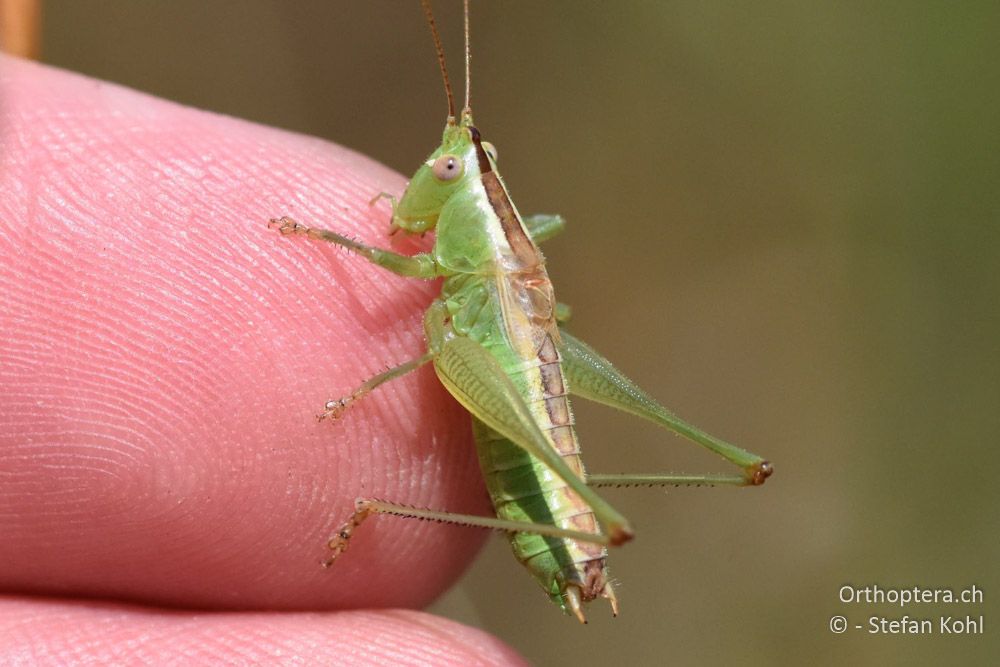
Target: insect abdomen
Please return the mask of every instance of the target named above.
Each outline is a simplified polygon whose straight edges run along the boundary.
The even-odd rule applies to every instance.
[[[572,472],[581,478],[585,476],[568,397],[568,390],[554,336],[558,335],[548,307],[542,322],[535,322],[536,309],[528,307],[518,347],[512,345],[499,292],[505,284],[472,273],[448,278],[441,291],[451,317],[450,327],[484,346],[497,359],[530,408],[535,421]],[[498,518],[519,522],[553,525],[564,529],[597,534],[601,530],[590,507],[540,460],[474,417],[474,427],[481,468]],[[527,533],[511,533],[510,542],[516,557],[526,566],[556,603],[566,609],[566,586],[576,586],[583,601],[607,594],[606,549],[599,544]],[[533,296],[537,288],[513,291]],[[523,301],[533,307],[538,298]],[[516,276],[517,281],[525,282],[525,276]]]
[[[546,465],[476,419],[475,431],[482,471],[498,517],[513,521],[548,524],[582,532],[599,533],[599,527],[591,510],[565,483],[553,474]],[[589,600],[601,595],[606,584],[606,549],[598,544],[525,533],[511,534],[510,542],[516,557],[523,563],[558,604],[565,606],[564,593],[568,584],[579,586],[582,599]],[[565,423],[554,424],[551,420],[538,424],[547,430],[554,446],[571,469],[582,477],[583,468],[568,402],[565,396],[541,396],[536,402],[545,402],[547,414],[553,412],[551,405],[562,404],[554,411],[556,415],[565,415]],[[531,373],[540,375],[541,371],[533,369]]]

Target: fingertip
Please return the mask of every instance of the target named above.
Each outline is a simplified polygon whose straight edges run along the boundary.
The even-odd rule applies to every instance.
[[[367,204],[374,192],[400,189],[403,179],[366,157],[326,142],[176,105],[138,92],[10,58],[3,63],[4,106],[0,265],[0,356],[6,363],[0,378],[0,461],[12,480],[0,491],[8,510],[0,520],[1,582],[14,589],[110,596],[180,605],[304,608],[425,605],[458,577],[484,539],[482,533],[391,518],[376,518],[329,573],[318,568],[329,533],[349,514],[355,497],[372,495],[403,503],[468,513],[488,512],[467,419],[426,368],[395,381],[355,406],[339,424],[317,424],[313,416],[330,397],[349,392],[381,367],[405,361],[422,353],[420,314],[434,294],[434,285],[399,278],[317,241],[284,238],[266,227],[268,218],[289,214],[374,241],[388,234],[386,211]]]
[[[220,613],[157,610],[111,603],[66,602],[54,600],[0,599],[0,664],[60,665],[101,664],[215,665],[222,664],[453,665],[526,665],[516,652],[495,637],[474,628],[421,612],[394,609],[344,612]]]

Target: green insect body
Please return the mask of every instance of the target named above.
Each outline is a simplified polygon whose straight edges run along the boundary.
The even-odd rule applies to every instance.
[[[604,485],[758,485],[772,473],[771,465],[760,457],[716,439],[677,418],[643,392],[590,347],[561,330],[556,321],[560,311],[537,243],[561,231],[564,222],[557,216],[520,217],[497,170],[496,150],[481,138],[468,104],[457,122],[440,45],[429,6],[425,3],[449,97],[449,114],[441,144],[416,171],[400,201],[393,203],[392,228],[412,233],[436,232],[433,251],[409,257],[367,246],[330,231],[306,227],[288,218],[271,220],[283,234],[305,235],[347,246],[374,263],[402,275],[428,279],[444,277],[440,295],[428,309],[424,322],[428,351],[423,356],[378,375],[346,397],[328,402],[322,416],[337,417],[353,402],[379,385],[432,361],[442,384],[471,413],[481,468],[497,517],[476,517],[422,509],[376,499],[358,499],[355,513],[330,542],[333,552],[328,565],[346,549],[353,531],[370,515],[383,513],[498,529],[508,532],[514,553],[558,606],[583,621],[582,604],[600,597],[608,598],[615,614],[618,606],[607,574],[607,546],[624,544],[634,535],[629,522],[592,489]],[[583,466],[568,396],[571,392],[653,421],[702,445],[742,468],[739,475],[588,475]],[[466,3],[466,46],[468,55],[468,7]]]
[[[557,346],[562,342],[555,318],[555,296],[542,257],[508,195],[491,156],[486,152],[468,115],[458,128],[462,144],[450,148],[465,161],[469,185],[451,197],[438,218],[438,239],[433,253],[440,265],[458,273],[444,281],[441,297],[447,307],[453,334],[468,337],[490,353],[531,411],[531,418],[573,475],[583,481],[584,472]],[[601,532],[591,507],[544,463],[482,420],[472,403],[476,440],[482,469],[498,518],[519,523],[545,523],[586,533]],[[511,533],[511,548],[561,607],[568,599],[588,601],[602,595],[615,601],[606,573],[606,549],[604,545],[522,532]],[[442,374],[442,381],[451,389],[449,376]]]

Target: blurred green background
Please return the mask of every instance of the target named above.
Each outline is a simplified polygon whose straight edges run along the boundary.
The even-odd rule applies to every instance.
[[[601,604],[591,605],[587,628],[558,613],[496,537],[464,578],[432,610],[494,632],[538,664],[893,664],[984,664],[999,653],[1000,538],[995,447],[1000,426],[1000,331],[997,326],[1000,244],[1000,5],[995,2],[475,2],[473,9],[473,87],[477,124],[499,150],[501,169],[521,211],[565,214],[570,230],[545,248],[559,297],[574,307],[573,329],[684,417],[773,460],[777,474],[761,489],[616,490],[607,494],[640,530],[635,542],[611,555],[623,613],[613,620]],[[438,142],[445,108],[430,40],[417,2],[149,2],[76,0],[45,5],[43,60],[189,104],[320,136],[353,147],[408,175]],[[578,422],[591,471],[724,470],[711,456],[636,420],[577,401]],[[854,629],[837,636],[827,628],[832,614],[863,624],[869,615],[930,617],[984,615],[984,636],[872,636]],[[984,589],[980,605],[847,605],[837,599],[843,584]],[[438,1],[436,8],[455,76],[460,79],[461,3]]]

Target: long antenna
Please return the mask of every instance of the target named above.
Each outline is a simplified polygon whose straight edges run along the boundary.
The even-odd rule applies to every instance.
[[[463,112],[463,117],[471,115],[471,80],[470,71],[471,59],[470,36],[469,0],[464,0],[464,24],[465,46],[465,102]]]
[[[455,108],[453,95],[447,71],[443,48],[433,15],[430,0],[420,0],[430,28],[432,33],[438,60],[444,83],[448,104],[448,117],[447,121],[448,125],[455,125]]]

